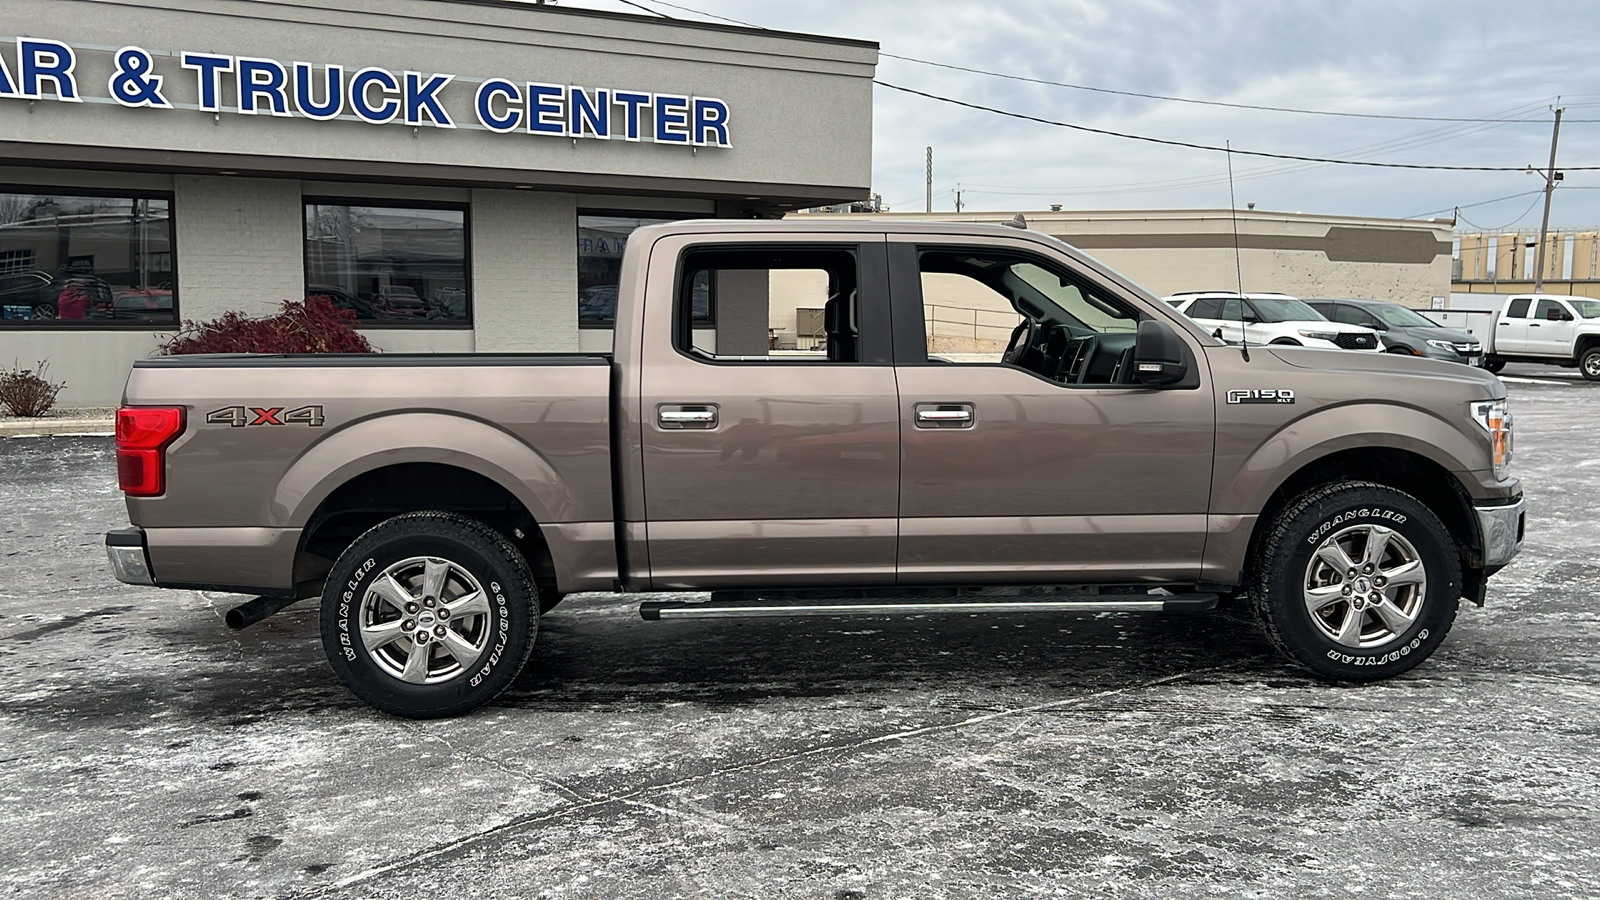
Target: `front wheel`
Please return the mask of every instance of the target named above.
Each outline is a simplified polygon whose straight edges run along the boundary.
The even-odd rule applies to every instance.
[[[1600,345],[1594,345],[1584,350],[1580,355],[1579,367],[1584,379],[1592,381],[1600,381]]]
[[[1453,623],[1462,587],[1459,561],[1453,542],[1439,519],[1418,500],[1396,489],[1368,482],[1343,482],[1314,489],[1293,502],[1273,520],[1258,551],[1249,589],[1266,636],[1291,660],[1323,678],[1357,681],[1375,680],[1400,674],[1418,665],[1439,646]]]
[[[490,701],[512,683],[531,651],[538,627],[539,595],[526,560],[505,537],[477,520],[449,512],[417,512],[390,518],[364,533],[340,556],[329,575],[322,599],[321,628],[325,652],[340,680],[365,702],[390,714],[411,718],[435,718],[464,714]]]

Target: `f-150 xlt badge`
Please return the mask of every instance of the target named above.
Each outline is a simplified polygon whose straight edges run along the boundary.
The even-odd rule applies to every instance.
[[[1237,389],[1227,391],[1227,404],[1293,404],[1295,400],[1294,390],[1284,389]]]
[[[286,411],[284,407],[256,407],[234,406],[217,409],[206,413],[207,424],[224,424],[234,427],[243,427],[265,425],[283,426],[288,425],[304,425],[312,427],[324,426],[323,408],[319,405],[300,407]]]

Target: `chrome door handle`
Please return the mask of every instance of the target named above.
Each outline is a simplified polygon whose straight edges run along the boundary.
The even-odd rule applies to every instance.
[[[661,427],[667,429],[714,429],[718,422],[718,411],[716,406],[711,404],[693,404],[691,405],[665,405],[658,408],[658,422]]]
[[[961,403],[927,403],[916,405],[914,409],[915,422],[918,427],[933,428],[963,428],[972,426],[975,418],[974,410],[971,404]]]

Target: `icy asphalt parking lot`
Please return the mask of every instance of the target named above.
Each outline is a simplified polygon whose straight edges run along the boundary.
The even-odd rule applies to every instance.
[[[514,690],[468,719],[414,724],[369,711],[339,687],[321,654],[311,602],[234,635],[220,617],[239,598],[118,586],[106,571],[100,534],[125,522],[107,438],[10,439],[0,444],[4,569],[0,589],[0,895],[26,897],[720,897],[873,898],[1077,896],[1600,897],[1600,524],[1600,389],[1557,369],[1509,368],[1517,428],[1517,466],[1532,506],[1525,553],[1492,583],[1488,608],[1465,607],[1440,653],[1405,678],[1356,688],[1323,684],[1286,669],[1251,628],[1230,617],[1030,616],[642,623],[631,598],[574,596],[545,619],[534,656]]]

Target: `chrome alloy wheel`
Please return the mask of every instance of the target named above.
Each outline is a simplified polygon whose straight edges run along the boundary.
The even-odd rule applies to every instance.
[[[415,684],[437,684],[462,676],[481,655],[491,636],[489,600],[478,580],[467,570],[448,560],[435,557],[411,557],[388,566],[371,584],[362,599],[359,612],[360,633],[365,648],[381,670],[402,681]]]
[[[1583,369],[1583,374],[1591,380],[1600,380],[1600,352],[1590,352],[1584,356],[1582,361]]]
[[[1379,647],[1404,635],[1420,615],[1427,590],[1426,570],[1417,550],[1402,534],[1380,525],[1363,524],[1342,529],[1321,542],[1308,563],[1303,584],[1303,598],[1311,620],[1325,636],[1344,646],[1363,648]]]

